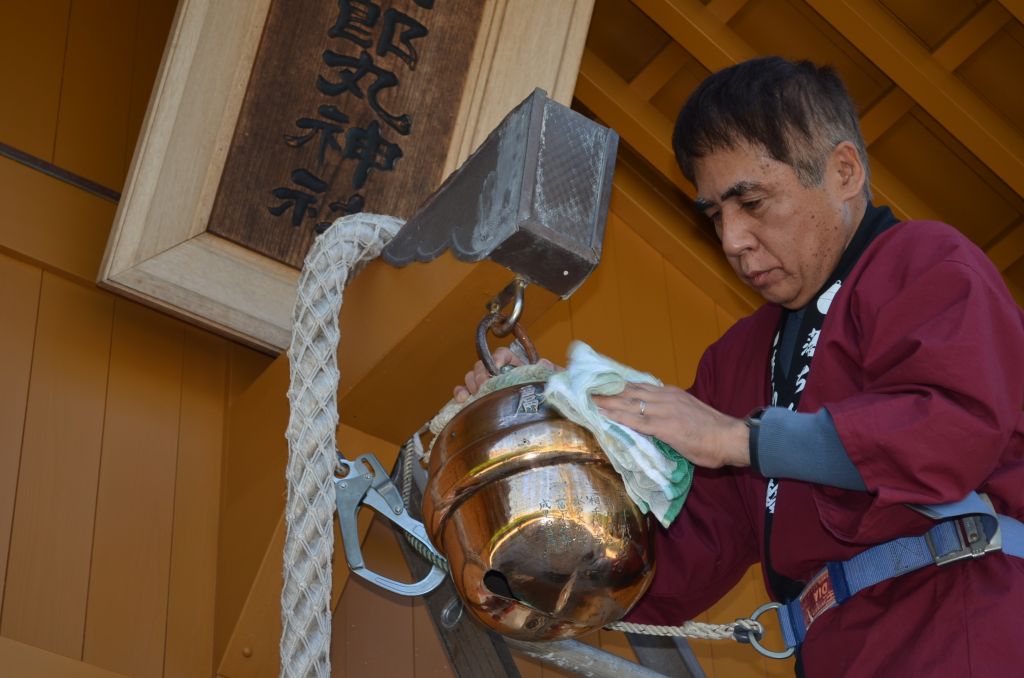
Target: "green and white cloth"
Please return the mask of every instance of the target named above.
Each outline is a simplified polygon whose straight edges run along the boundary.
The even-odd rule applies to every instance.
[[[602,415],[591,398],[592,395],[615,395],[621,393],[628,382],[663,385],[658,379],[649,374],[640,372],[599,354],[583,342],[575,341],[569,347],[568,364],[565,370],[552,375],[548,380],[544,395],[547,402],[568,419],[592,432],[614,468],[623,479],[627,494],[644,513],[651,512],[666,528],[678,514],[688,493],[693,477],[693,465],[667,444],[655,438],[641,434]]]

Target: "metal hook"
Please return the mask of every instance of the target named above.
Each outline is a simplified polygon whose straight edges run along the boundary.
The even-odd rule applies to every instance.
[[[410,583],[399,582],[369,570],[365,565],[359,541],[357,516],[360,505],[364,504],[400,527],[432,552],[442,558],[431,543],[423,525],[409,515],[399,492],[375,456],[365,453],[352,462],[339,456],[340,470],[344,474],[334,478],[339,521],[347,561],[353,573],[381,587],[398,594],[409,596],[423,595],[435,589],[443,580],[446,573],[435,564],[421,581]]]

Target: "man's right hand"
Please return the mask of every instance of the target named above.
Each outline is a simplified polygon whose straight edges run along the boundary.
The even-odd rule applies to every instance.
[[[453,396],[456,403],[463,403],[478,391],[481,385],[492,376],[481,361],[477,361],[472,370],[466,373],[464,384],[454,387]],[[500,369],[506,365],[519,366],[523,364],[522,360],[506,347],[500,347],[493,352],[492,357],[496,366]],[[541,359],[539,363],[547,366],[551,369],[557,371],[562,369],[546,359]]]
[[[473,368],[465,376],[464,385],[459,385],[454,388],[454,400],[458,403],[463,403],[479,390],[480,386],[492,376],[481,361],[477,361]],[[518,366],[522,364],[521,360],[506,347],[500,347],[493,352],[492,357],[498,369],[506,365]]]

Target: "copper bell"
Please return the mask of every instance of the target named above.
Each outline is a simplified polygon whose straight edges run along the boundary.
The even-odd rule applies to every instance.
[[[432,543],[448,558],[452,579],[467,608],[484,624],[505,635],[531,641],[563,639],[583,635],[622,617],[647,589],[654,574],[653,543],[645,517],[626,495],[621,480],[589,431],[569,421],[542,402],[543,382],[534,382],[502,389],[473,402],[458,413],[439,435],[431,455],[423,512]]]

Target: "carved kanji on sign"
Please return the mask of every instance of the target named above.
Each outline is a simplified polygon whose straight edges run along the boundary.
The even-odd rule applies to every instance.
[[[459,98],[474,41],[464,38],[476,35],[482,10],[477,0],[452,0],[436,8],[434,0],[312,0],[310,13],[297,15],[286,8],[283,0],[273,0],[260,53],[253,71],[254,83],[264,82],[274,96],[256,113],[247,94],[236,139],[246,141],[245,161],[234,162],[234,149],[225,169],[222,187],[231,186],[239,198],[229,206],[219,190],[209,229],[297,267],[314,236],[338,217],[365,209],[407,216],[441,179],[423,176],[417,167],[433,166],[432,158],[445,155],[453,117],[444,107]],[[277,43],[288,56],[260,58]],[[240,193],[252,190],[261,195],[242,198]]]

